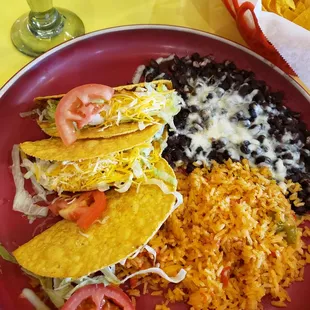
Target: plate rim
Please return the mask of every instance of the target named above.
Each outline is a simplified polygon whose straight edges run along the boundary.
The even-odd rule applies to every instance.
[[[140,30],[170,30],[176,31],[198,35],[214,39],[227,44],[245,52],[260,60],[279,73],[301,93],[306,100],[310,102],[310,93],[291,76],[286,73],[278,67],[266,59],[250,49],[249,48],[229,39],[223,37],[212,33],[197,29],[181,26],[161,24],[137,24],[133,25],[128,25],[112,27],[93,31],[58,45],[34,59],[17,71],[0,89],[0,100],[22,75],[45,59],[51,56],[55,53],[69,46],[88,39],[94,37],[110,33],[125,31]]]

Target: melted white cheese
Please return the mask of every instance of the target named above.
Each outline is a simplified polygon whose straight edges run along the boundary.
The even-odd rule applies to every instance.
[[[240,96],[236,90],[229,90],[225,91],[218,87],[219,82],[213,86],[208,86],[204,80],[200,79],[196,81],[192,81],[192,85],[195,89],[195,94],[190,96],[186,103],[189,109],[194,106],[199,111],[190,113],[184,130],[178,132],[191,138],[191,143],[189,147],[184,150],[188,158],[195,158],[198,163],[210,164],[208,156],[212,149],[212,141],[222,139],[226,142],[224,149],[229,151],[230,155],[233,159],[240,160],[240,157],[247,158],[251,164],[255,164],[255,160],[251,154],[245,154],[240,150],[240,146],[243,141],[250,141],[249,148],[251,152],[255,151],[261,156],[266,156],[274,163],[268,166],[271,170],[275,179],[281,181],[285,179],[288,167],[296,167],[300,169],[304,169],[304,165],[297,162],[299,162],[301,144],[290,144],[290,140],[293,138],[290,132],[283,136],[282,141],[278,141],[268,133],[270,126],[268,122],[268,118],[270,114],[278,115],[279,111],[275,109],[276,105],[271,105],[264,108],[257,104],[255,106],[256,118],[250,125],[257,125],[257,127],[251,129],[246,125],[247,121],[239,121],[235,118],[237,113],[242,113],[244,118],[250,118],[249,109],[249,105],[253,102],[253,98],[257,93],[257,89],[244,97]],[[292,154],[293,159],[279,159],[275,151],[278,146],[284,146],[287,152]],[[262,144],[256,139],[263,134],[266,138]],[[267,165],[265,162],[258,165]]]

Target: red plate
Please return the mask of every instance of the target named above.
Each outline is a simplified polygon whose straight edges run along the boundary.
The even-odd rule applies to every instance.
[[[14,76],[0,91],[0,131],[2,135],[0,143],[0,201],[1,205],[0,214],[1,221],[0,230],[0,241],[7,249],[11,251],[31,238],[35,228],[40,222],[40,220],[29,226],[28,220],[19,213],[12,211],[12,200],[14,196],[14,185],[10,171],[11,159],[11,151],[13,144],[28,140],[35,140],[43,137],[35,122],[20,118],[19,113],[31,109],[33,97],[63,93],[76,86],[86,83],[103,83],[113,86],[126,84],[131,81],[132,76],[137,66],[142,63],[146,63],[150,59],[175,53],[181,56],[197,52],[203,55],[213,54],[219,62],[228,59],[235,62],[238,67],[254,71],[258,79],[264,80],[275,90],[281,90],[285,91],[286,105],[302,113],[303,118],[310,126],[310,99],[308,94],[291,78],[258,55],[244,47],[222,38],[203,32],[184,28],[163,26],[151,26],[147,25],[114,28],[88,34],[57,47],[33,61]],[[27,278],[23,275],[18,266],[5,262],[0,257],[0,264],[2,272],[0,276],[0,310],[24,309],[32,309],[31,305],[25,300],[19,298],[22,289],[28,285]],[[292,300],[287,309],[295,309],[304,310],[309,309],[307,299],[310,294],[310,268],[306,268],[305,281],[293,284],[289,289]],[[148,298],[141,298],[138,302],[138,309],[154,309],[155,300]],[[265,310],[275,309],[266,303]],[[180,309],[185,307],[178,306],[173,309]]]

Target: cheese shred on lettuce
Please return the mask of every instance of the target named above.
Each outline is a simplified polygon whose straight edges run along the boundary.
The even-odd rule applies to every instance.
[[[85,191],[97,189],[105,191],[111,186],[116,187],[116,191],[124,192],[128,190],[133,183],[136,185],[149,179],[156,178],[164,181],[168,183],[175,181],[174,179],[168,176],[163,172],[159,171],[154,166],[160,159],[161,148],[159,144],[155,142],[154,144],[148,143],[135,147],[129,150],[110,154],[108,157],[91,159],[76,161],[49,161],[37,159],[31,160],[23,156],[22,166],[28,170],[25,176],[27,178],[35,177],[38,183],[47,189],[56,191],[60,194],[64,191],[74,192],[79,191]]]
[[[139,87],[134,91],[123,90],[115,93],[110,101],[106,102],[103,100],[97,100],[92,103],[104,104],[103,110],[99,114],[94,116],[90,125],[101,128],[102,130],[113,125],[119,125],[120,123],[133,122],[139,122],[139,127],[143,128],[147,124],[155,124],[161,122],[167,123],[172,127],[174,127],[172,119],[180,110],[182,102],[182,98],[178,96],[174,90],[168,90],[166,86],[162,84],[156,86],[152,84],[146,84],[145,87]],[[55,122],[55,111],[59,101],[54,99],[48,99],[44,110],[39,112],[39,120],[42,121]]]

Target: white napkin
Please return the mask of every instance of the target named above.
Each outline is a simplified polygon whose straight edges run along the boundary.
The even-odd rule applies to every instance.
[[[267,38],[287,62],[305,84],[306,86],[310,88],[310,31],[303,28],[280,16],[273,13],[262,11],[262,7],[261,0],[239,0],[240,5],[244,2],[248,1],[253,3],[255,6],[255,13],[262,31]],[[246,14],[247,20],[250,26],[254,24],[251,13]]]

